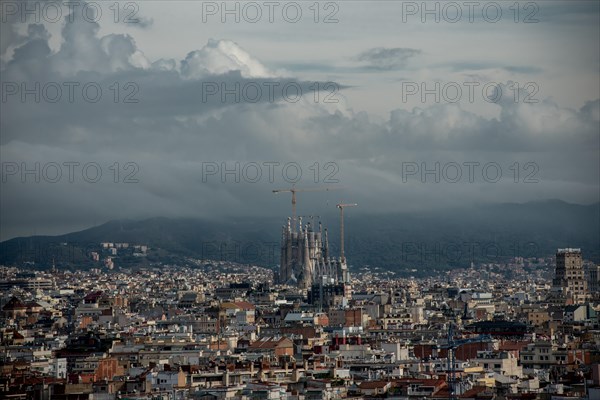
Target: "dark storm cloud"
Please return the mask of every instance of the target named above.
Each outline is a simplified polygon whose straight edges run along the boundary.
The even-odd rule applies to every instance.
[[[455,72],[479,71],[483,70],[498,69],[506,71],[510,73],[529,74],[527,75],[539,74],[543,72],[543,69],[537,66],[515,65],[502,66],[492,62],[482,61],[468,61],[464,62],[456,62],[437,65],[440,67],[447,68]]]
[[[524,74],[538,74],[544,71],[543,70],[543,69],[538,67],[532,66],[507,66],[502,68],[509,72],[514,72]]]
[[[99,35],[99,26],[76,20],[63,28],[63,43],[57,52],[50,51],[47,32],[37,25],[29,28],[29,38],[15,49],[14,55],[2,70],[2,83],[34,83],[95,82],[105,91],[98,102],[62,99],[56,103],[13,95],[2,104],[3,114],[0,124],[2,161],[31,167],[36,163],[96,163],[102,168],[102,179],[92,183],[82,178],[80,168],[73,182],[64,177],[60,182],[34,181],[32,176],[10,175],[2,185],[1,198],[2,240],[17,234],[32,234],[32,227],[39,227],[37,232],[83,226],[116,218],[161,216],[204,216],[285,214],[289,208],[289,199],[274,198],[271,189],[291,186],[290,180],[282,179],[281,164],[296,162],[304,170],[300,186],[326,185],[324,163],[333,162],[338,169],[334,176],[348,192],[302,197],[302,207],[322,207],[343,197],[380,211],[416,208],[458,204],[468,201],[525,200],[569,196],[568,200],[589,200],[598,189],[598,134],[600,101],[594,99],[578,110],[567,109],[548,99],[532,105],[506,96],[496,104],[500,111],[498,118],[484,118],[455,104],[439,104],[423,108],[394,110],[386,121],[374,121],[367,113],[350,111],[341,92],[326,88],[316,96],[311,83],[277,75],[230,40],[211,41],[197,50],[190,50],[183,60],[148,60],[130,35]],[[506,174],[514,163],[536,162],[538,185],[514,184],[511,174],[494,184],[488,182],[427,184],[402,181],[403,163],[459,162],[498,162]],[[249,101],[247,96],[203,96],[207,83],[228,88],[297,84],[305,95],[293,102],[277,89],[272,100],[265,94],[257,101]],[[217,174],[203,180],[203,166],[207,163],[230,167],[272,161],[279,163],[274,181],[268,180],[266,167],[256,183]],[[373,48],[358,57],[372,68],[399,69],[420,50]],[[127,162],[138,167],[133,182],[125,182]],[[320,176],[315,183],[313,165],[318,161]],[[136,102],[124,102],[125,96],[132,93],[131,82]],[[118,101],[114,101],[114,87],[120,90]]]
[[[367,64],[366,67],[371,69],[380,70],[390,70],[401,69],[405,67],[410,59],[422,53],[421,50],[409,48],[387,48],[379,47],[369,49],[359,54],[356,58],[356,60]]]

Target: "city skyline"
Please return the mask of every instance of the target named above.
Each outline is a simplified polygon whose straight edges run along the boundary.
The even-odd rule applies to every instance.
[[[600,1],[484,1],[322,0],[275,1],[129,0],[0,0],[0,399],[31,400],[600,400]]]

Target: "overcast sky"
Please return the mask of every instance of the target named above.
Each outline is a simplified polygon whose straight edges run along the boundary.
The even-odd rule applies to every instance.
[[[2,173],[0,200],[0,241],[23,235],[64,233],[119,218],[174,217],[222,217],[281,215],[282,220],[290,213],[289,194],[273,195],[272,189],[337,187],[341,190],[298,194],[299,214],[324,213],[341,200],[361,204],[354,212],[399,212],[495,202],[522,202],[552,198],[586,205],[600,200],[600,109],[599,2],[482,2],[470,6],[462,2],[428,2],[428,10],[421,9],[423,2],[369,1],[227,2],[159,1],[97,2],[66,4],[2,1],[0,64],[2,85],[0,154]]]

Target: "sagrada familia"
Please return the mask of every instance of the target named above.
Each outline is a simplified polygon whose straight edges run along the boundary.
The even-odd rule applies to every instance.
[[[288,218],[287,224],[282,227],[281,256],[279,275],[279,283],[292,285],[304,289],[308,289],[314,284],[342,284],[351,282],[345,257],[334,257],[330,256],[327,229],[323,229],[320,221],[317,230],[309,223],[303,225],[302,218],[298,218],[298,230],[294,229],[291,218]]]

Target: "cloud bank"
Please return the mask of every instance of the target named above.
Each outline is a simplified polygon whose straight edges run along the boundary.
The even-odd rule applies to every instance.
[[[508,81],[500,85],[506,95],[495,104],[500,109],[499,118],[486,118],[464,109],[459,103],[393,110],[385,120],[376,119],[345,102],[343,82],[314,82],[270,68],[243,48],[243,44],[226,39],[211,39],[188,52],[184,59],[148,59],[130,34],[100,34],[100,25],[75,18],[62,27],[60,49],[51,51],[51,35],[43,24],[28,24],[25,34],[8,37],[15,45],[11,58],[2,65],[3,90],[0,149],[3,168],[0,217],[2,225],[1,239],[36,233],[58,233],[118,218],[139,218],[157,216],[223,217],[280,213],[283,219],[289,212],[289,199],[271,195],[272,189],[292,186],[341,186],[344,190],[301,196],[300,210],[308,214],[330,208],[339,200],[358,202],[367,212],[397,212],[486,202],[535,200],[553,198],[582,203],[598,202],[600,99],[591,99],[580,109],[563,108],[549,97],[536,103],[525,103],[527,93],[520,91],[514,97]],[[420,50],[378,47],[361,53],[357,59],[374,70],[402,69]],[[3,54],[10,47],[3,39]]]

